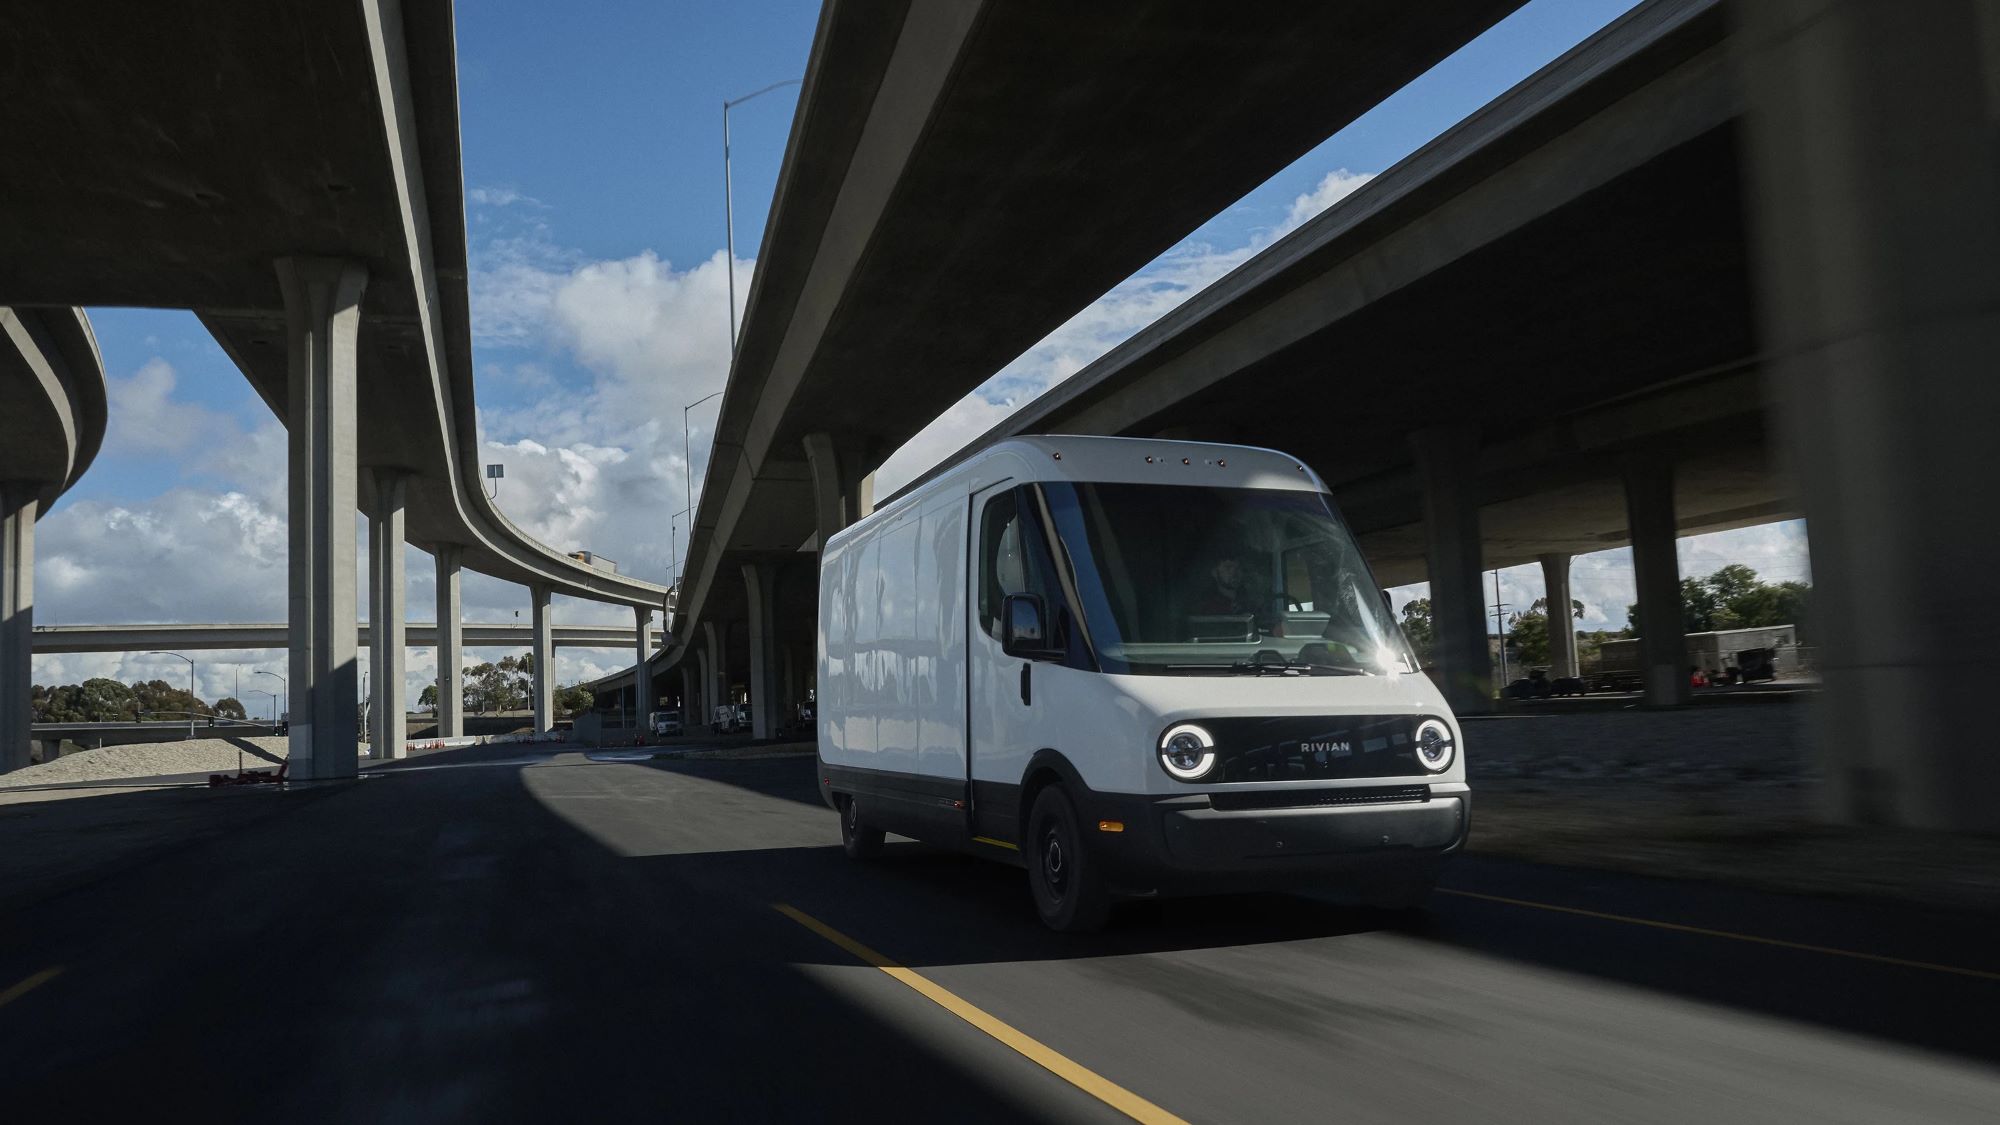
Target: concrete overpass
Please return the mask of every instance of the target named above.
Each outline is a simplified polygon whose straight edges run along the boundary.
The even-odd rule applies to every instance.
[[[46,626],[33,629],[33,652],[43,654],[185,650],[192,651],[282,649],[289,647],[289,627],[281,623],[239,624],[204,623],[196,624],[96,625]],[[552,647],[632,649],[637,643],[633,630],[614,626],[558,624],[549,629]],[[457,639],[465,647],[530,647],[536,640],[533,625],[464,623],[457,625]],[[431,648],[439,646],[439,629],[434,622],[407,622],[402,629],[406,647]],[[370,646],[374,639],[369,622],[357,625],[357,645]],[[657,648],[664,634],[656,627],[647,641]]]
[[[107,424],[106,377],[91,328],[81,310],[64,308],[0,307],[0,774],[26,764],[29,756],[29,690],[32,668],[34,526],[37,520],[90,466],[102,442]]]
[[[2000,151],[1992,146],[1990,98],[2000,58],[1969,45],[1998,26],[1991,5],[1942,3],[1922,22],[1887,4],[1651,0],[1006,421],[967,450],[1016,433],[1135,434],[1260,444],[1299,454],[1330,482],[1385,584],[1430,580],[1443,680],[1462,709],[1483,709],[1488,678],[1482,568],[1542,560],[1555,605],[1567,603],[1569,555],[1632,543],[1652,703],[1685,698],[1675,537],[1805,514],[1811,520],[1816,628],[1824,657],[1826,811],[1830,817],[1993,830],[2000,816],[1979,794],[2000,781],[2000,767],[1950,733],[1979,727],[1981,688],[2000,672],[1987,639],[2000,630],[2000,596],[1978,577],[2000,553],[2000,529],[1977,514],[2000,509],[2000,477],[1985,450],[2000,396],[1990,372],[2000,351]],[[1555,629],[1556,652],[1574,660],[1572,635]]]
[[[222,2],[104,14],[90,5],[34,4],[8,14],[18,79],[0,111],[10,153],[0,172],[11,220],[0,229],[0,302],[193,308],[290,432],[291,617],[294,757],[309,778],[352,775],[356,681],[353,641],[356,541],[351,511],[370,514],[372,619],[403,621],[402,542],[418,543],[438,559],[439,621],[456,623],[461,566],[529,585],[540,642],[548,642],[552,593],[632,605],[641,629],[666,600],[663,587],[583,566],[515,529],[483,493],[472,373],[452,16],[449,3],[366,0],[338,5],[282,0],[253,7]],[[401,641],[387,629],[375,653],[378,666],[401,666]],[[535,689],[538,722],[548,723],[552,685],[544,676]],[[401,734],[383,730],[374,741],[386,755],[400,753]]]
[[[871,471],[939,413],[1068,318],[1246,192],[1519,5],[1517,0],[1488,0],[1411,10],[1389,0],[1329,5],[1138,2],[1113,6],[829,0],[821,18],[719,419],[715,447],[691,536],[672,649],[658,664],[684,666],[683,692],[709,703],[745,683],[762,733],[786,700],[783,667],[808,663],[815,576],[798,549],[868,509]]]

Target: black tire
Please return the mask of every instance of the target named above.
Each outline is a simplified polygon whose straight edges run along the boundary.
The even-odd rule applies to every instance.
[[[1111,900],[1098,859],[1091,851],[1072,804],[1060,788],[1053,785],[1039,792],[1030,813],[1025,855],[1031,892],[1043,924],[1061,933],[1089,932],[1102,927],[1109,915]]]
[[[852,796],[842,797],[839,803],[842,845],[844,852],[850,859],[863,860],[875,858],[880,854],[884,845],[885,834],[882,829],[871,827],[860,820],[858,801]]]

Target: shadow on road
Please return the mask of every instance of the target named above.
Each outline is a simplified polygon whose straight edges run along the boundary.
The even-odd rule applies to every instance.
[[[0,1057],[9,1058],[10,1105],[93,1109],[133,1095],[260,1120],[541,1119],[591,1118],[969,1120],[1049,1119],[1101,1108],[771,907],[784,902],[915,969],[1117,958],[1124,987],[1167,994],[1187,979],[1143,955],[1222,948],[1264,991],[1228,991],[1228,1010],[1253,1023],[1295,972],[1325,972],[1329,959],[1426,968],[1446,980],[1522,963],[1603,989],[1634,989],[1992,1061],[2000,1051],[1986,1028],[1999,985],[1445,896],[1413,919],[1284,895],[1127,904],[1104,933],[1065,937],[1040,927],[1018,869],[898,841],[875,863],[847,861],[807,761],[595,763],[568,751],[524,767],[403,772],[276,802],[278,795],[196,791],[78,800],[135,817],[176,807],[211,810],[204,829],[51,894],[17,896],[0,929],[0,988],[54,964],[65,972],[0,1012]],[[1597,894],[1602,876],[1543,868],[1510,874],[1473,863],[1454,884],[1522,897]],[[61,841],[88,835],[84,821],[27,821],[8,807],[0,826]],[[232,1059],[228,1044],[285,1044],[286,1063],[215,1073]],[[232,808],[286,811],[235,820]],[[1298,1017],[1273,1007],[1263,1023]]]
[[[2000,1041],[1986,1033],[1984,1013],[2000,998],[2000,982],[1763,944],[1522,907],[1441,892],[1419,913],[1380,912],[1307,895],[1245,895],[1123,903],[1103,933],[1056,935],[1038,924],[1020,869],[894,838],[879,861],[848,861],[836,845],[837,825],[798,763],[657,763],[659,768],[720,780],[766,796],[809,804],[821,812],[827,846],[707,851],[636,858],[652,879],[701,886],[753,902],[789,903],[911,967],[1127,956],[1185,950],[1317,941],[1371,932],[1389,932],[1455,950],[1991,1062],[2000,1061]],[[1785,896],[1469,857],[1448,868],[1447,886],[1705,927],[1861,951],[1890,950],[1904,959],[1991,970],[2000,935],[1992,919]],[[829,944],[819,951],[828,964],[850,963],[849,956]]]
[[[9,1103],[23,1120],[99,1116],[164,1105],[240,1120],[742,1120],[1019,1121],[1077,1117],[1081,1095],[867,967],[822,959],[823,941],[753,899],[619,855],[557,813],[522,781],[531,771],[613,779],[618,768],[576,764],[416,772],[309,791],[309,798],[199,790],[72,801],[155,820],[175,804],[202,811],[204,830],[98,871],[89,883],[18,896],[0,928],[0,989],[57,965],[61,973],[0,1011]],[[53,842],[88,835],[90,824],[56,815],[35,823]],[[280,1054],[245,1063],[243,1045],[282,1047]],[[286,810],[241,821],[218,809]],[[0,821],[30,823],[11,806]]]
[[[270,752],[252,742],[248,738],[236,736],[226,736],[222,740],[242,751],[247,756],[257,758],[270,765],[281,765],[286,759]]]

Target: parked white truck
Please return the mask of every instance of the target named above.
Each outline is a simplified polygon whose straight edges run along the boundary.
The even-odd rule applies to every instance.
[[[1428,893],[1441,861],[1464,845],[1471,811],[1458,723],[1413,657],[1322,482],[1296,458],[1254,448],[1139,439],[1040,436],[1002,441],[830,538],[821,559],[817,738],[822,797],[837,810],[848,855],[875,855],[887,830],[1025,866],[1042,921],[1062,931],[1101,925],[1115,896],[1264,889],[1326,889],[1384,905],[1411,905]]]

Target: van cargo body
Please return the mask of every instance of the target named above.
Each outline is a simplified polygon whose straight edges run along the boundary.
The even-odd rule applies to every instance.
[[[889,831],[1023,865],[1043,921],[1062,930],[1099,924],[1113,896],[1274,889],[1327,890],[1382,904],[1409,905],[1426,893],[1442,860],[1463,846],[1471,814],[1459,726],[1436,687],[1421,672],[1320,479],[1296,459],[1266,449],[1142,439],[1037,436],[998,443],[830,538],[821,555],[816,734],[822,795],[839,813],[849,854],[871,855]]]

